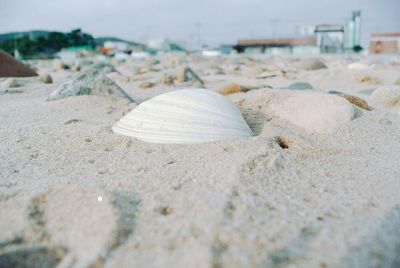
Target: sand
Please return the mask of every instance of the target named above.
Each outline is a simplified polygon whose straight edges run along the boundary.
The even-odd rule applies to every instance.
[[[117,72],[107,73],[137,104],[90,95],[75,96],[47,102],[48,96],[63,83],[72,79],[78,73],[64,69],[54,70],[51,61],[32,62],[40,75],[50,74],[54,83],[46,84],[35,78],[17,78],[18,87],[9,89],[1,78],[0,87],[0,267],[279,267],[400,267],[400,249],[400,120],[398,109],[372,106],[370,111],[352,105],[354,113],[349,120],[334,120],[328,131],[313,131],[321,128],[317,120],[315,128],[285,119],[275,107],[306,92],[314,97],[333,90],[360,97],[369,103],[372,92],[382,85],[393,85],[400,75],[400,59],[395,57],[327,56],[321,58],[328,68],[315,70],[303,70],[301,59],[258,56],[228,56],[220,58],[206,58],[182,55],[168,55],[142,60],[134,59],[125,61],[109,60]],[[151,144],[113,134],[111,126],[136,105],[158,94],[180,88],[199,86],[216,91],[233,83],[252,90],[226,95],[238,106],[255,135],[251,138],[183,145]],[[190,67],[204,82],[175,80],[186,66]],[[294,82],[308,82],[314,90],[286,90]],[[164,76],[172,76],[175,84],[167,85],[162,83]],[[151,88],[139,88],[142,82],[155,83]],[[91,64],[81,60],[82,69]],[[332,116],[330,112],[321,112],[320,116]],[[366,76],[377,78],[373,79],[358,79]]]

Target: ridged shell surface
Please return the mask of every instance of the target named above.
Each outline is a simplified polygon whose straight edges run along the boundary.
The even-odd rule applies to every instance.
[[[232,139],[250,137],[252,133],[237,107],[229,100],[223,96],[213,91],[202,89],[182,89],[159,95],[147,101],[142,103],[115,124],[112,129],[117,134],[133,137],[146,142],[155,143],[194,143]]]

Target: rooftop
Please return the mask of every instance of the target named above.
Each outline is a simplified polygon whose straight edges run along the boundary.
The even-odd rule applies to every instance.
[[[237,46],[289,46],[310,45],[316,45],[316,38],[314,37],[302,37],[300,38],[282,38],[260,39],[251,39],[239,40]]]

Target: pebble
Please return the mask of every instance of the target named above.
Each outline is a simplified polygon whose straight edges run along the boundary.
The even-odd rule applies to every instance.
[[[313,89],[313,86],[310,84],[306,82],[296,82],[298,83],[294,83],[288,86],[288,89],[297,90],[306,90]]]
[[[68,65],[63,63],[60,59],[54,59],[52,63],[52,66],[54,70],[70,69],[69,68],[69,66]]]
[[[71,67],[71,71],[76,72],[82,71],[81,70],[81,66],[77,64],[76,64]]]
[[[139,84],[139,88],[145,89],[150,88],[154,86],[154,83],[148,82],[143,82]]]
[[[149,72],[150,70],[150,69],[146,67],[142,67],[138,69],[136,73],[137,74],[145,74]]]
[[[240,92],[245,92],[249,91],[249,89],[238,84],[234,83],[230,84],[217,90],[220,94],[225,95],[227,95]]]
[[[48,74],[44,74],[46,75],[40,75],[39,77],[39,81],[40,81],[46,84],[51,84],[53,81],[52,77]]]
[[[375,90],[371,96],[371,101],[373,105],[378,107],[385,108],[389,110],[399,112],[400,114],[400,86],[384,86]]]
[[[353,78],[356,82],[363,83],[367,84],[376,85],[382,84],[381,80],[375,77],[369,76],[362,76],[360,77],[355,77]]]
[[[332,90],[327,93],[332,94],[340,96],[346,99],[351,103],[359,107],[360,108],[367,110],[370,110],[370,108],[367,102],[363,99],[356,96],[351,95],[343,93],[339,91]]]
[[[344,94],[343,97],[349,101],[351,103],[365,110],[370,110],[370,108],[367,102],[361,98],[352,95]]]
[[[174,80],[172,76],[168,75],[163,75],[159,80],[158,82],[163,84],[166,85],[170,86],[174,85]]]
[[[320,59],[314,58],[307,58],[309,59],[304,59],[300,62],[302,69],[307,70],[313,70],[326,69],[327,67]]]

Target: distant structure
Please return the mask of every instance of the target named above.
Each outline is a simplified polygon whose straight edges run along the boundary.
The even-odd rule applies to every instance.
[[[398,33],[375,33],[371,35],[371,39],[369,48],[369,52],[372,54],[400,54],[400,32]]]
[[[293,54],[299,54],[307,52],[311,52],[315,51],[316,46],[317,42],[315,37],[301,37],[297,38],[284,38],[262,39],[257,39],[239,40],[236,46],[232,47],[239,53],[246,52],[258,52],[272,55]]]
[[[224,44],[219,47],[219,51],[223,54],[229,54],[233,53],[234,50],[235,52],[234,47],[234,46],[226,44]]]
[[[176,40],[172,40],[168,38],[156,38],[148,41],[147,46],[149,49],[153,54],[157,53],[170,52],[182,52],[186,51],[186,45],[181,41]]]
[[[352,14],[352,19],[346,24],[345,29],[345,48],[346,50],[350,50],[359,51],[361,48],[361,11],[353,11]]]
[[[61,62],[72,65],[75,61],[78,58],[86,56],[90,53],[89,52],[93,50],[91,46],[89,45],[86,45],[82,46],[76,46],[66,47],[62,49],[58,52],[55,55],[63,61]]]
[[[316,36],[317,40],[317,44],[320,48],[320,53],[339,53],[343,52],[344,48],[344,39],[345,33],[344,26],[340,25],[327,25],[317,25],[315,31]]]
[[[352,11],[352,18],[345,24],[331,24],[309,25],[300,25],[296,27],[296,30],[302,37],[290,38],[253,39],[245,40],[239,40],[237,44],[233,48],[240,53],[247,52],[245,53],[252,52],[263,53],[271,55],[294,54],[307,54],[330,53],[357,52],[363,50],[360,44],[361,34],[361,11]]]
[[[352,19],[348,21],[345,25],[335,25],[325,24],[317,25],[315,29],[315,33],[317,38],[317,42],[321,53],[337,53],[358,51],[362,50],[360,43],[361,35],[361,11],[352,11]]]
[[[126,58],[133,52],[142,52],[145,50],[146,46],[142,44],[111,37],[103,37],[101,41],[98,48],[101,53],[108,56],[113,56],[117,58]]]

